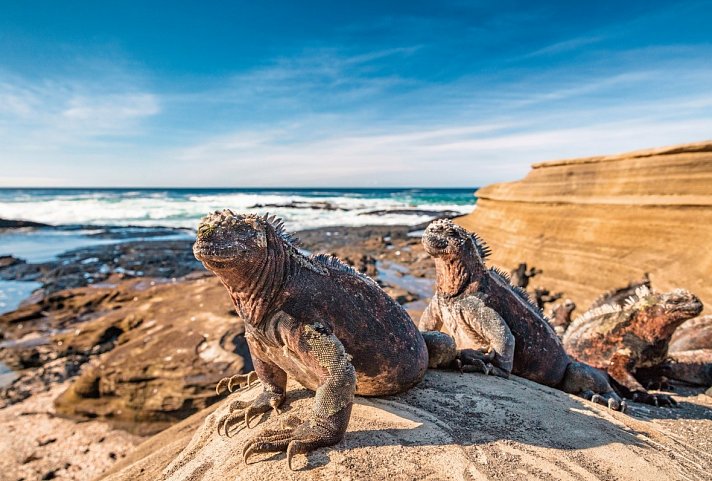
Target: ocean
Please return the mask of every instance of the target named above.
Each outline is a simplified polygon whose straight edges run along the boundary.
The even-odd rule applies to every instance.
[[[59,226],[51,229],[0,229],[0,256],[10,255],[32,263],[54,261],[60,254],[74,249],[133,240],[192,239],[200,218],[209,212],[228,207],[236,212],[272,213],[282,218],[287,228],[293,230],[332,226],[389,225],[419,225],[441,215],[457,215],[471,212],[475,204],[474,188],[458,189],[331,189],[0,189],[0,219],[26,220]],[[38,283],[3,279],[0,274],[0,313],[12,310],[35,289],[39,287]],[[183,229],[158,232],[149,228]],[[107,237],[105,226],[115,226]]]
[[[461,189],[0,189],[0,218],[28,220],[51,224],[143,226],[155,226],[195,228],[200,218],[210,211],[226,208],[241,212],[270,212],[283,218],[288,228],[294,230],[333,225],[416,224],[428,221],[433,215],[419,214],[414,210],[466,213],[471,211],[475,203],[474,188]]]

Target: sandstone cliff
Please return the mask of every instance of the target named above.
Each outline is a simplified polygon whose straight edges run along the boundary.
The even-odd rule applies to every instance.
[[[672,410],[661,408],[655,411],[639,405],[632,407],[631,416],[611,411],[583,400],[517,377],[507,380],[479,375],[465,375],[449,372],[428,371],[424,381],[406,393],[384,398],[357,398],[346,437],[337,445],[294,457],[295,473],[288,470],[284,454],[257,455],[245,465],[241,454],[245,441],[261,429],[274,429],[288,416],[308,417],[313,401],[313,395],[292,382],[285,412],[279,416],[267,415],[257,428],[240,430],[230,439],[216,435],[216,420],[227,412],[229,400],[207,409],[148,440],[101,477],[106,481],[196,481],[301,479],[306,480],[481,480],[517,477],[523,479],[628,479],[705,479],[712,457],[706,449],[710,423],[707,417],[711,399],[703,395],[687,398],[671,420]],[[245,400],[253,398],[262,388],[254,385],[251,389],[233,396]]]
[[[534,164],[531,171],[523,180],[487,186],[477,191],[478,203],[473,213],[457,220],[462,226],[481,235],[493,249],[492,262],[509,270],[522,261],[543,269],[544,273],[532,280],[533,285],[564,292],[584,310],[602,291],[621,286],[649,271],[654,288],[662,290],[683,286],[701,297],[709,313],[712,302],[712,141],[615,155],[558,161]]]

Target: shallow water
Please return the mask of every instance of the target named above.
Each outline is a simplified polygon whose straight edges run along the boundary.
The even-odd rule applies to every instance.
[[[10,385],[20,376],[16,373],[11,369],[4,363],[0,360],[0,388],[4,388]]]
[[[386,283],[400,287],[422,298],[429,298],[433,295],[435,284],[433,279],[417,277],[410,274],[408,268],[400,264],[383,260],[378,266],[379,278]]]
[[[19,304],[35,290],[41,287],[43,285],[38,282],[26,281],[10,281],[0,280],[0,314],[12,311],[18,308]]]
[[[156,240],[167,240],[192,239],[192,234],[186,233],[177,233],[173,235],[145,237],[141,236],[140,231],[131,236],[127,236],[120,239],[109,239],[93,237],[90,235],[99,232],[98,230],[72,230],[50,229],[19,229],[0,233],[0,255],[11,255],[31,263],[47,262],[56,259],[58,255],[71,250],[98,245],[104,245],[139,240],[151,241]]]

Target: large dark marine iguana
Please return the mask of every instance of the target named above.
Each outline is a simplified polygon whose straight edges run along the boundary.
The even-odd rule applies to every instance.
[[[668,346],[675,330],[685,321],[699,315],[703,308],[701,301],[693,294],[683,289],[676,289],[669,292],[655,293],[643,284],[624,303],[604,304],[583,314],[571,323],[563,338],[564,345],[568,353],[576,359],[607,371],[623,395],[637,401],[655,405],[675,406],[676,402],[669,395],[648,393],[635,375],[649,377],[668,360]]]
[[[605,374],[585,364],[573,361],[566,353],[560,340],[541,312],[522,289],[511,285],[505,273],[485,267],[485,262],[490,250],[476,235],[469,233],[449,220],[438,220],[431,223],[424,232],[422,242],[427,253],[435,260],[437,281],[435,294],[420,320],[419,328],[427,332],[444,328],[455,337],[458,349],[489,350],[493,355],[488,366],[497,375],[514,374],[586,398],[615,410],[625,410],[625,405],[611,387]]]
[[[230,429],[243,421],[248,426],[252,416],[278,409],[285,400],[287,377],[292,377],[307,388],[316,391],[313,413],[304,423],[290,423],[286,429],[264,431],[248,441],[242,450],[245,461],[255,453],[286,451],[290,469],[293,455],[336,444],[344,436],[350,417],[354,394],[369,396],[390,395],[404,391],[421,381],[428,366],[448,365],[455,362],[455,340],[441,333],[421,334],[406,312],[371,279],[331,256],[326,255],[306,256],[297,249],[295,239],[285,231],[280,220],[269,216],[244,215],[225,210],[206,216],[199,226],[193,250],[196,257],[221,280],[231,297],[237,312],[245,321],[245,333],[255,370],[264,390],[253,402],[233,401],[229,407],[229,413],[218,420],[218,430],[229,436]],[[250,381],[250,375],[238,375],[218,383],[218,390],[227,383],[230,391],[234,382]]]

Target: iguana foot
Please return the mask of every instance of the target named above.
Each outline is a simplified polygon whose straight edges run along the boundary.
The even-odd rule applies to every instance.
[[[272,393],[265,391],[252,401],[246,401],[236,400],[229,404],[229,412],[219,419],[217,425],[217,431],[220,436],[222,430],[225,437],[231,437],[230,429],[239,423],[244,421],[246,427],[250,428],[250,420],[253,416],[265,413],[273,410],[276,414],[280,414],[279,407],[285,399],[285,395]]]
[[[492,362],[495,357],[495,352],[491,350],[487,352],[484,352],[473,349],[464,349],[458,352],[458,356],[455,362],[455,367],[462,372],[478,372],[504,378],[509,378],[509,372],[496,366]]]
[[[664,377],[660,378],[655,380],[649,380],[645,385],[646,389],[651,390],[661,390],[675,392],[674,386],[671,385],[668,378]]]
[[[294,454],[305,454],[318,448],[334,445],[343,438],[344,430],[330,418],[315,418],[302,422],[297,418],[290,419],[282,429],[272,429],[264,430],[258,435],[247,441],[243,449],[243,458],[246,465],[251,456],[258,453],[287,452],[287,461],[289,469],[293,470],[292,461]]]
[[[239,374],[229,377],[224,378],[219,381],[216,386],[216,394],[219,395],[221,394],[222,388],[227,387],[227,391],[233,392],[233,386],[237,385],[237,386],[241,387],[245,386],[249,387],[254,380],[258,380],[258,377],[255,371],[252,371],[246,374]]]
[[[647,392],[641,391],[633,391],[631,394],[631,399],[634,401],[646,404],[653,405],[657,407],[674,407],[678,405],[678,402],[670,396],[665,394],[651,394]]]
[[[612,410],[619,411],[625,414],[627,407],[627,403],[623,400],[613,391],[606,393],[595,393],[591,391],[584,391],[580,393],[581,397],[597,404],[605,406]]]

